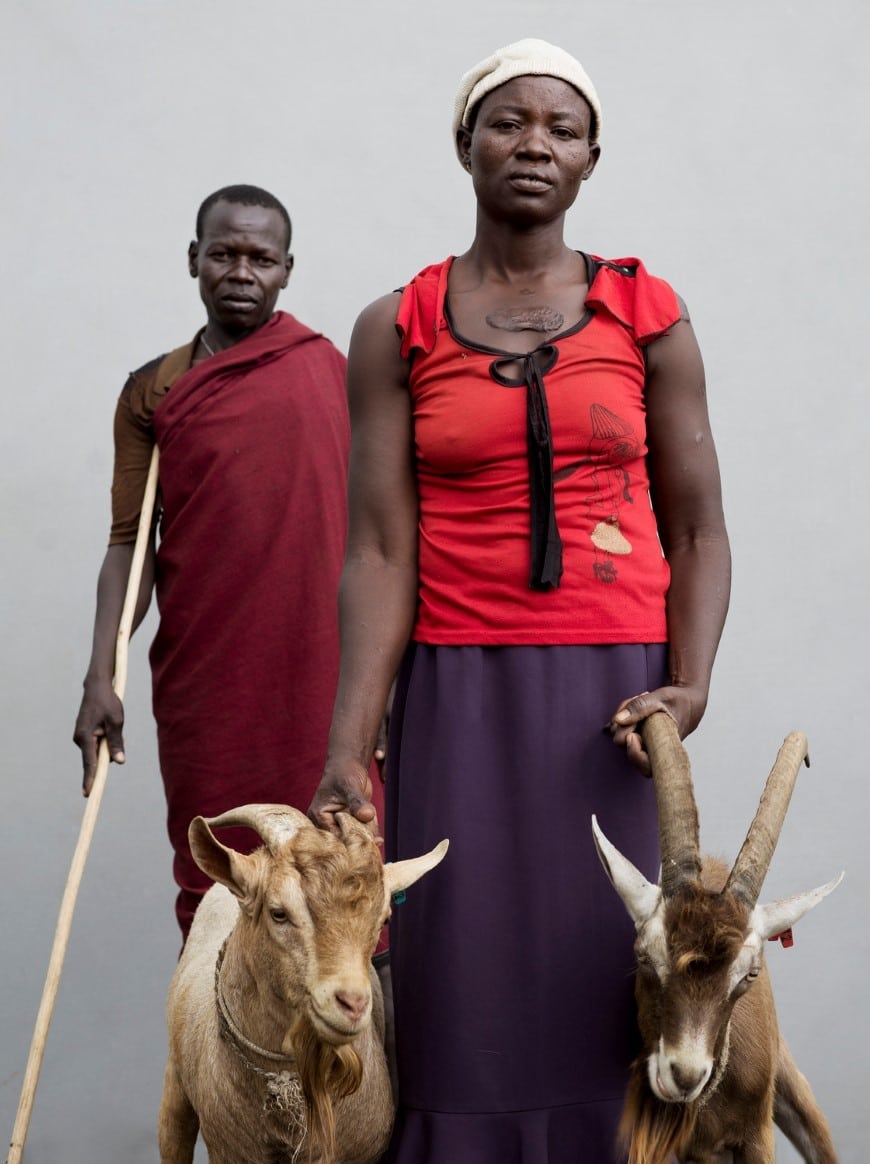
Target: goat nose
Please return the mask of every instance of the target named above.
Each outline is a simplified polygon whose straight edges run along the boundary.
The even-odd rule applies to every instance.
[[[335,1000],[342,1011],[349,1020],[354,1023],[358,1022],[365,1012],[369,1001],[368,995],[362,992],[350,990],[335,991]]]
[[[671,1063],[671,1076],[675,1084],[683,1094],[687,1095],[694,1091],[705,1079],[707,1072],[706,1067],[696,1067]]]

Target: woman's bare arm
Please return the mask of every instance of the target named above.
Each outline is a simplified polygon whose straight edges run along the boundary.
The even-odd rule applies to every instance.
[[[349,810],[362,821],[374,820],[368,771],[391,684],[412,631],[417,601],[417,496],[414,471],[411,403],[407,385],[408,363],[401,358],[395,324],[397,297],[393,294],[373,303],[359,316],[351,341],[348,364],[348,388],[352,435],[349,478],[349,536],[339,595],[341,665],[325,770],[308,813],[319,826],[334,829],[334,813]]]

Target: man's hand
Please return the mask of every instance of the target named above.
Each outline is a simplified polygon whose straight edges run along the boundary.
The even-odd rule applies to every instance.
[[[706,708],[707,692],[695,687],[666,686],[651,692],[644,692],[622,701],[607,726],[615,744],[625,747],[628,757],[634,766],[646,776],[651,776],[651,769],[648,755],[644,749],[641,734],[637,729],[641,722],[654,712],[662,710],[676,722],[681,740],[686,738],[698,725]]]
[[[121,764],[125,761],[123,734],[124,714],[123,704],[108,681],[86,682],[84,693],[75,726],[73,741],[81,749],[83,764],[83,796],[89,796],[95,777],[99,745],[102,739],[106,738],[111,761]]]
[[[372,786],[368,771],[356,763],[340,771],[330,766],[326,770],[316,791],[307,814],[314,824],[333,833],[338,833],[335,817],[336,812],[348,812],[361,822],[371,825],[376,837],[378,830],[376,810],[371,800]]]

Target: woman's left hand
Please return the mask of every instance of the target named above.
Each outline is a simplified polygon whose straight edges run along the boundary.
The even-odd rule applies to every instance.
[[[649,757],[644,748],[639,726],[652,712],[663,711],[676,722],[681,740],[695,729],[703,716],[707,700],[707,691],[699,687],[685,686],[666,686],[650,692],[644,692],[622,701],[607,726],[615,743],[625,748],[631,763],[646,776],[651,776]]]

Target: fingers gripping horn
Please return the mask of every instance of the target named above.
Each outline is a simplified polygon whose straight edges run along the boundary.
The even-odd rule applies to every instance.
[[[641,732],[650,761],[657,802],[662,868],[661,882],[663,895],[669,898],[685,881],[696,880],[700,876],[699,823],[688,756],[679,737],[676,723],[666,712],[655,712],[644,721]]]
[[[769,776],[757,812],[725,886],[752,908],[756,904],[777,843],[801,762],[809,765],[806,736],[800,732],[792,732],[784,741]]]

